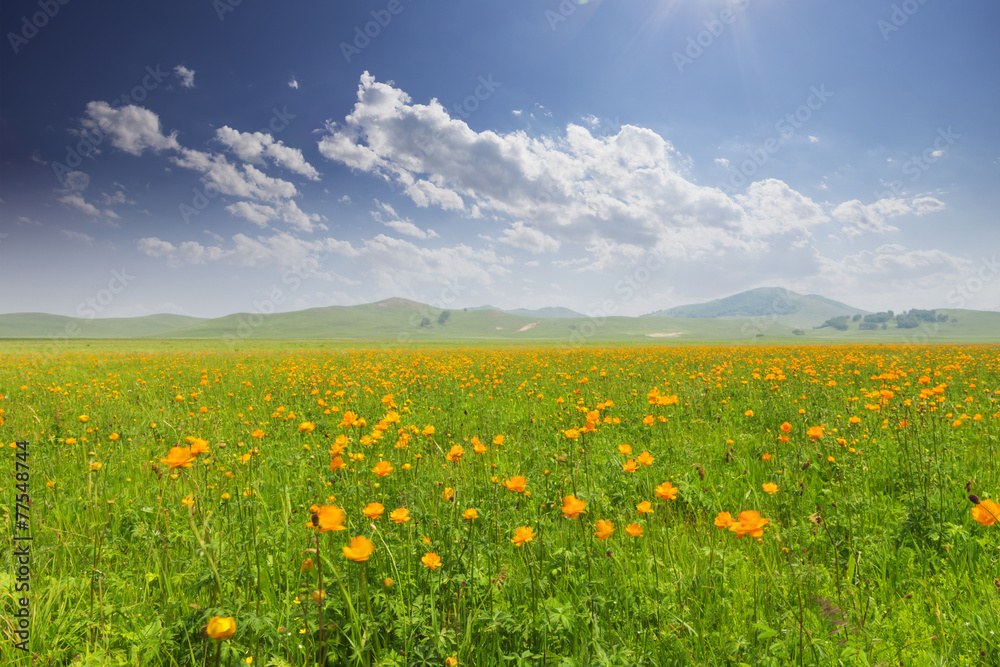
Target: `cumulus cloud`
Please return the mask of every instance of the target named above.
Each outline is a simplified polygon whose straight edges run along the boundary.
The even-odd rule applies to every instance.
[[[560,241],[539,231],[526,226],[522,221],[515,221],[508,229],[504,230],[498,240],[502,243],[523,249],[533,253],[553,252],[559,249],[561,245]]]
[[[60,233],[64,236],[70,239],[81,243],[89,247],[94,244],[95,240],[92,236],[84,233],[71,230],[63,229]]]
[[[132,105],[114,109],[105,101],[92,101],[86,105],[85,112],[86,116],[81,120],[81,125],[86,129],[93,132],[103,132],[109,139],[113,146],[137,157],[146,149],[158,151],[169,149],[176,150],[180,148],[176,138],[176,132],[165,136],[161,129],[159,118],[155,113],[144,108]]]
[[[421,229],[408,218],[404,218],[400,217],[391,205],[375,200],[376,210],[371,211],[372,217],[377,221],[401,234],[422,239],[435,238],[439,236],[435,231],[430,229],[426,230]]]
[[[180,85],[185,88],[194,88],[194,83],[195,71],[188,68],[182,65],[178,65],[173,68],[174,73],[180,80]]]
[[[239,158],[245,162],[261,163],[266,158],[278,165],[312,180],[319,180],[319,174],[315,168],[306,161],[301,151],[284,145],[282,141],[276,141],[271,134],[259,132],[240,132],[227,126],[217,129],[216,139],[227,147]]]
[[[849,238],[865,233],[882,233],[898,231],[898,227],[891,225],[886,221],[892,218],[908,214],[923,215],[944,210],[946,205],[938,199],[930,197],[907,198],[884,198],[866,206],[860,200],[852,200],[838,205],[832,212],[833,217],[846,225],[841,229]]]
[[[765,236],[805,230],[829,219],[820,206],[778,180],[758,183],[738,200],[716,188],[697,185],[686,176],[688,159],[654,131],[625,124],[613,134],[597,137],[582,125],[569,124],[563,136],[534,138],[521,131],[504,134],[473,131],[464,121],[453,118],[436,99],[426,104],[415,104],[407,93],[366,73],[361,76],[356,105],[342,123],[329,123],[318,147],[324,157],[357,170],[376,174],[397,184],[419,206],[434,206],[471,217],[498,217],[512,225],[500,240],[517,245],[532,231],[543,235],[543,248],[557,247],[555,243],[576,243],[600,252],[599,265],[652,248],[671,257],[688,258],[729,249],[755,250],[767,243]]]

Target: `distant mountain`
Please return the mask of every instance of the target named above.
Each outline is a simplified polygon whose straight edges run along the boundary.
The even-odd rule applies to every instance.
[[[39,313],[15,313],[13,314],[0,314],[0,338],[130,338],[155,336],[204,321],[200,318],[171,314],[160,314],[130,318],[99,318],[89,319]]]
[[[753,289],[727,297],[702,303],[680,306],[651,313],[647,317],[692,318],[741,318],[764,317],[780,319],[790,324],[813,326],[838,315],[864,314],[868,312],[819,295],[803,295],[783,288],[766,287]]]

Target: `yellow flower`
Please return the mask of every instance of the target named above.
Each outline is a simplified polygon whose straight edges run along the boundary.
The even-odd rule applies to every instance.
[[[426,425],[422,432],[423,435],[429,437],[435,434],[436,428],[432,425]]]
[[[385,509],[382,504],[375,502],[370,502],[361,512],[370,520],[376,520],[381,516]]]
[[[463,457],[464,453],[464,448],[460,445],[455,445],[450,448],[450,451],[446,454],[446,458],[448,461],[457,463]]]
[[[394,522],[398,524],[406,523],[411,520],[410,514],[408,509],[404,508],[397,508],[390,513],[389,518]]]
[[[507,490],[519,493],[524,493],[526,486],[526,479],[522,476],[514,476],[504,482],[503,485]]]
[[[474,508],[469,508],[464,511],[462,515],[463,518],[470,521],[479,518],[478,511]]]
[[[82,415],[78,416],[78,421],[81,423],[86,423],[90,420],[89,416],[85,415]]]
[[[648,451],[644,451],[638,456],[636,460],[640,465],[647,466],[651,466],[655,459]]]
[[[649,501],[641,501],[636,507],[638,513],[653,513],[654,511]]]
[[[442,492],[442,499],[447,502],[451,502],[454,498],[455,494],[455,490],[450,487],[446,487]]]
[[[505,439],[505,435],[499,434],[495,436],[493,440],[493,444],[498,447],[503,445]]]
[[[974,519],[982,525],[987,526],[993,525],[1000,521],[1000,505],[991,500],[982,500],[972,508],[971,512]]]
[[[311,571],[314,567],[314,562],[312,558],[308,558],[304,560],[300,567],[300,572],[306,572]]]
[[[582,513],[586,513],[586,501],[579,499],[572,495],[567,495],[563,500],[562,513],[564,517],[571,519],[575,519]]]
[[[310,526],[316,528],[321,532],[346,530],[343,523],[347,517],[343,509],[333,505],[325,505],[315,509]]]
[[[394,586],[394,580],[390,577],[386,577],[383,581],[383,585],[388,588]]]
[[[643,527],[636,523],[630,523],[626,528],[626,532],[629,536],[636,537],[643,537]]]
[[[598,540],[604,540],[610,537],[615,530],[614,525],[611,521],[603,520],[598,520],[595,525],[596,532],[594,533]]]
[[[299,432],[307,433],[311,433],[316,429],[315,424],[309,421],[301,422],[298,428]]]
[[[656,487],[655,492],[655,497],[667,500],[672,500],[677,498],[678,488],[673,486],[671,482],[668,481]]]
[[[622,444],[618,445],[618,450],[620,455],[626,456],[630,456],[632,453],[632,446],[626,443]]]
[[[622,467],[623,471],[631,473],[635,473],[638,468],[638,463],[633,459],[629,459]]]
[[[530,527],[522,526],[516,529],[514,537],[510,541],[520,548],[524,543],[532,541],[536,536],[536,534]]]
[[[229,639],[234,635],[236,628],[234,617],[212,617],[209,621],[205,629],[207,636],[212,639],[223,640]]]
[[[349,560],[356,562],[366,562],[374,549],[373,543],[364,536],[358,536],[351,538],[349,546],[342,547],[343,555]]]
[[[188,495],[184,497],[181,501],[183,505],[190,507],[194,505],[195,501],[192,494],[188,494]]]
[[[421,562],[426,566],[433,571],[434,570],[440,567],[442,563],[439,555],[433,552],[428,552],[422,557]]]
[[[99,471],[102,469],[103,465],[100,461],[95,461],[90,463],[89,468],[90,471],[95,471],[93,472]]]
[[[779,489],[777,485],[773,483],[765,483],[761,486],[766,493],[771,494],[777,493]]]
[[[391,473],[393,469],[392,464],[384,460],[380,460],[372,470],[375,475],[381,477],[387,476]]]
[[[190,447],[172,447],[169,452],[168,457],[159,461],[163,464],[167,465],[170,471],[180,467],[190,467],[194,464],[191,459],[193,455],[191,451]]]
[[[455,667],[458,665],[458,661],[456,657],[451,656],[451,657],[446,658],[445,663],[446,667]]]

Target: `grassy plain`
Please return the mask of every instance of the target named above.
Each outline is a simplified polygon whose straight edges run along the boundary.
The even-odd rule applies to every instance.
[[[29,665],[488,665],[1000,665],[1000,525],[982,511],[1000,494],[1000,349],[996,346],[708,345],[408,347],[329,342],[134,341],[4,342],[0,356],[0,440],[10,453],[0,495],[6,534],[16,534],[16,498],[26,488],[31,498],[30,637],[27,654],[16,648],[15,542],[5,542],[0,580],[0,663]],[[205,636],[211,619],[232,617],[236,632],[226,640]],[[20,452],[31,478],[14,477]],[[407,522],[389,518],[399,508],[409,510]]]

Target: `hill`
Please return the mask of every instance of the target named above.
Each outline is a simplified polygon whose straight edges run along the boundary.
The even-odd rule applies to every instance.
[[[0,338],[136,338],[160,335],[179,328],[193,325],[204,320],[194,317],[171,314],[160,314],[131,318],[101,318],[89,319],[39,313],[15,313],[13,314],[0,314]]]
[[[792,326],[812,326],[839,315],[865,314],[865,311],[819,295],[803,295],[783,288],[767,287],[753,289],[723,298],[702,303],[680,306],[651,313],[645,317],[695,318],[703,319],[734,318],[769,318]]]

